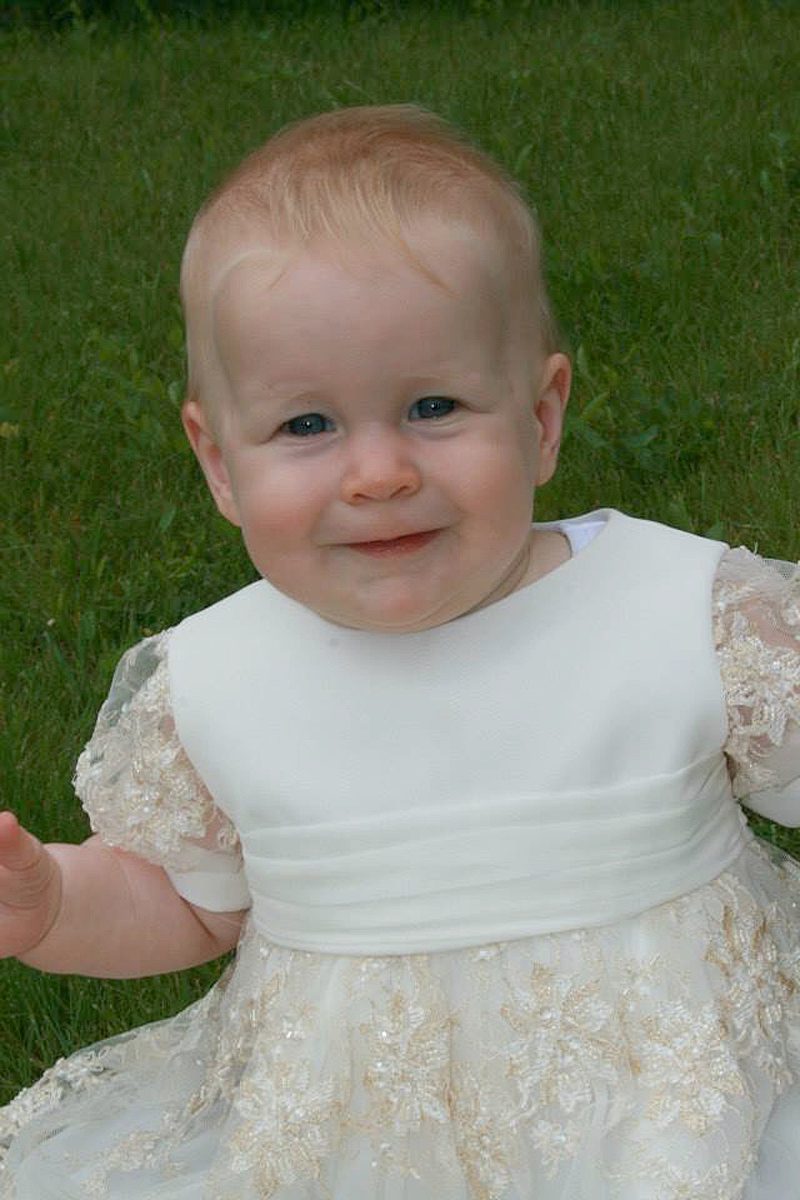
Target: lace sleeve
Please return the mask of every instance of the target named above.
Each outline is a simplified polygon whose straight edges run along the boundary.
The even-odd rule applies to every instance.
[[[249,900],[238,837],[230,820],[218,808],[180,745],[170,707],[167,664],[168,632],[144,640],[124,655],[115,672],[108,698],[102,706],[93,735],[77,761],[74,786],[93,828],[109,846],[123,848],[165,868],[177,891],[189,901],[214,911],[233,911],[247,907]]]
[[[745,798],[754,811],[786,825],[800,826],[800,566],[760,558],[743,548],[727,552],[721,560],[714,588],[714,630],[728,712],[729,728],[726,746],[735,794]]]

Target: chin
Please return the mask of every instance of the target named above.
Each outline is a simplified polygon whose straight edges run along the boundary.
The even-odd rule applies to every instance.
[[[353,628],[374,632],[395,633],[417,632],[446,622],[458,614],[450,610],[450,606],[420,603],[419,597],[397,596],[375,603],[366,603],[356,610],[351,607],[339,616],[329,618]]]

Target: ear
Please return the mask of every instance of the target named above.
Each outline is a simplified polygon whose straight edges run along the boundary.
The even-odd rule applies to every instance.
[[[241,525],[237,504],[230,477],[219,442],[204,410],[196,399],[189,399],[184,404],[181,415],[185,432],[196,457],[200,465],[213,498],[221,514],[235,526]]]
[[[563,353],[554,353],[546,359],[540,375],[534,413],[537,422],[539,441],[536,486],[546,483],[552,476],[556,468],[563,427],[564,415],[570,392],[572,374],[570,360]]]

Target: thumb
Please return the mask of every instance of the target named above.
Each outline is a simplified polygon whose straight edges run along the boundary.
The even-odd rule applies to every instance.
[[[0,864],[9,869],[22,871],[30,869],[36,866],[43,853],[42,845],[36,838],[20,825],[15,815],[9,812],[0,813]]]

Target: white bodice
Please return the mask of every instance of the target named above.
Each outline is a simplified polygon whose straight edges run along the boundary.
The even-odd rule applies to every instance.
[[[610,512],[605,528],[582,552],[556,571],[490,607],[434,629],[398,637],[335,627],[261,581],[181,623],[168,643],[171,702],[180,742],[217,803],[239,832],[256,926],[270,941],[302,949],[351,954],[411,953],[452,948],[618,921],[708,882],[736,858],[749,834],[732,794],[722,749],[728,724],[711,627],[711,588],[723,545]]]

